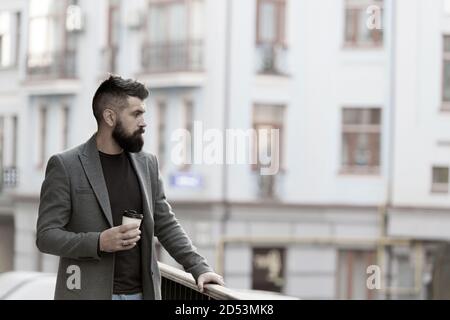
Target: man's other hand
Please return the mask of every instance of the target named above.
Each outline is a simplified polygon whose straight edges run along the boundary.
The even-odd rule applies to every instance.
[[[223,277],[213,272],[207,272],[200,275],[197,282],[198,288],[200,292],[203,292],[204,288],[204,284],[212,284],[212,283],[224,286],[225,284],[223,280]]]
[[[141,231],[138,229],[140,225],[132,223],[134,224],[127,224],[111,228],[104,231],[100,234],[100,250],[104,252],[112,252],[128,250],[134,247],[140,238]]]

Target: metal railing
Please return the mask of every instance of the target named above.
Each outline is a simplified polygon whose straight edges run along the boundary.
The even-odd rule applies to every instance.
[[[16,167],[4,167],[2,173],[2,188],[0,189],[12,188],[16,187],[18,185],[18,181],[19,177],[18,170]]]
[[[259,74],[281,75],[287,73],[286,62],[286,57],[287,51],[284,47],[280,45],[265,44],[261,44],[257,46],[256,51],[257,57],[256,61],[257,65],[256,67]]]
[[[55,79],[64,78],[76,78],[76,50],[64,50],[62,51],[55,51],[38,54],[27,54],[27,74],[28,78],[51,78]]]
[[[162,299],[165,300],[241,300],[243,297],[237,292],[233,292],[233,290],[222,286],[211,284],[204,285],[204,293],[199,292],[198,288],[193,277],[189,274],[183,271],[165,264],[158,262],[162,278],[161,289]]]
[[[195,41],[190,41],[175,42],[163,43],[145,43],[142,47],[142,54],[141,63],[144,72],[151,73],[197,71],[201,71],[203,62],[203,45],[202,41]]]
[[[162,299],[165,300],[296,300],[299,298],[278,294],[280,293],[257,290],[245,290],[233,289],[223,286],[212,284],[208,284],[204,285],[204,292],[200,293],[192,275],[181,270],[160,262],[158,262],[162,280],[161,289]]]

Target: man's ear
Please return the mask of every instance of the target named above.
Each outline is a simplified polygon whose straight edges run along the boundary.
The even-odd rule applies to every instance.
[[[115,125],[116,121],[116,112],[111,109],[107,108],[102,112],[103,119],[107,125],[112,127]]]

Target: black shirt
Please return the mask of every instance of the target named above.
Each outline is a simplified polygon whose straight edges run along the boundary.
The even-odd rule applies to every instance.
[[[114,226],[122,225],[122,219],[123,211],[132,209],[139,213],[142,213],[142,198],[138,178],[131,164],[126,152],[116,155],[111,155],[99,152],[101,163],[109,196],[113,219]],[[142,292],[141,275],[141,254],[140,241],[138,241],[136,246],[129,250],[119,251],[115,253],[114,281],[113,294],[130,294]]]

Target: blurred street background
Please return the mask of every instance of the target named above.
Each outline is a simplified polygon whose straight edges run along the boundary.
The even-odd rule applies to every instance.
[[[450,144],[450,0],[0,0],[0,274],[11,270],[56,273],[59,258],[39,253],[34,241],[40,189],[49,156],[85,142],[97,129],[90,102],[97,87],[111,73],[142,81],[149,89],[144,150],[158,155],[169,203],[194,244],[231,288],[266,290],[304,299],[450,299],[450,201],[449,190]],[[195,161],[194,153],[209,139],[201,136],[200,129],[222,133],[225,144],[226,129],[279,129],[279,139],[266,141],[265,145],[249,139],[244,150],[272,152],[271,164],[280,169],[275,174],[262,175],[260,170],[265,164],[258,160],[253,163],[211,164]],[[186,162],[181,166],[173,161],[174,143],[172,133],[181,128],[197,138],[187,143]],[[159,261],[175,267],[180,266],[158,245]],[[224,148],[222,157],[231,152]]]

